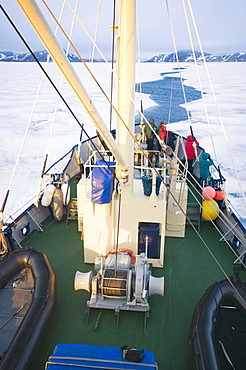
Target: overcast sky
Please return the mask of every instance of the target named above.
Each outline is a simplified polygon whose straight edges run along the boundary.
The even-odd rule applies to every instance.
[[[192,5],[197,25],[204,51],[217,54],[239,52],[246,52],[246,0],[190,0]],[[170,28],[166,8],[166,0],[139,0],[139,7],[140,13],[139,18],[141,58],[150,57],[157,54],[171,52],[174,50],[170,32]],[[27,21],[15,0],[1,0],[2,5],[30,46],[35,51],[42,50],[43,46]],[[110,57],[111,53],[112,35],[109,28],[112,24],[112,9],[113,0],[102,0],[101,17],[99,25],[98,40],[98,44],[100,48],[104,53],[106,57]],[[18,53],[27,52],[26,48],[5,17],[0,11],[0,51],[13,51]],[[181,18],[182,8],[182,0],[169,0],[169,5],[174,31],[177,38],[177,50],[191,49],[188,37],[183,28],[185,22],[183,16]],[[80,17],[90,33],[94,35],[94,25],[97,14],[99,0],[80,0],[79,9]],[[88,50],[91,50],[87,38],[78,23],[74,33],[79,34],[79,49],[83,57],[88,57]],[[63,1],[55,0],[46,0],[51,7],[55,7],[54,11],[58,11],[60,5]],[[71,16],[71,12],[67,6],[70,15],[66,13],[65,18],[67,25]],[[47,16],[52,29],[55,30],[55,23]],[[199,50],[197,42],[195,42],[195,49]],[[37,3],[43,6],[41,0],[37,0]],[[70,0],[70,4],[74,4],[75,0]],[[62,41],[64,49],[66,47],[66,43]],[[87,7],[87,3],[92,4]]]

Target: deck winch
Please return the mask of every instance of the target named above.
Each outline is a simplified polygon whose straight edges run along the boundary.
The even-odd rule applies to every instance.
[[[90,299],[87,303],[88,307],[95,308],[113,309],[117,311],[122,310],[142,311],[144,312],[149,310],[148,297],[154,294],[163,296],[164,292],[164,277],[157,278],[152,276],[150,270],[147,256],[143,253],[137,256],[132,256],[132,251],[125,249],[121,249],[117,254],[115,250],[111,252],[106,256],[97,256],[95,260],[95,268],[97,275],[93,276],[92,271],[86,273],[76,272],[74,283],[75,290],[83,289],[91,293]]]

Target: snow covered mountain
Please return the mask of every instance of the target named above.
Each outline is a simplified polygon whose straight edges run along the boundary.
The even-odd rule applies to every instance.
[[[246,53],[241,53],[237,53],[229,54],[224,54],[216,55],[208,53],[204,53],[207,62],[246,62]],[[26,53],[20,54],[10,51],[0,51],[0,61],[9,62],[33,62],[35,61],[33,57],[30,53]],[[167,54],[160,54],[148,59],[141,61],[144,62],[172,62],[176,61],[176,57],[175,53],[169,53]],[[178,51],[179,62],[193,62],[194,60],[192,52],[188,50],[184,50],[182,51]],[[39,62],[46,62],[48,53],[44,50],[34,52],[34,53]],[[81,62],[81,60],[75,55],[69,52],[68,57],[71,62]],[[196,56],[198,62],[202,62],[202,56],[200,52],[195,52]],[[95,59],[94,62],[104,62],[104,59]],[[90,60],[84,59],[86,63]]]
[[[0,61],[7,62],[34,62],[35,60],[33,56],[29,53],[26,53],[20,54],[10,51],[0,51]],[[34,54],[40,63],[41,62],[46,62],[48,54],[49,53],[45,50],[40,50],[42,51],[38,51],[34,52]],[[71,62],[81,62],[81,60],[75,55],[69,52],[68,57]],[[103,60],[99,59],[97,59],[93,61],[96,62],[103,62]],[[87,59],[85,59],[85,63],[86,62],[90,61]]]
[[[238,53],[228,54],[224,54],[216,55],[208,53],[204,53],[207,62],[246,62],[246,53],[242,53],[236,52]],[[168,54],[160,54],[153,57],[144,61],[145,62],[174,62],[176,61],[176,57],[175,53],[170,53]],[[192,51],[185,50],[183,51],[178,51],[178,57],[180,62],[194,62],[194,58],[192,52]],[[204,61],[200,52],[195,52],[198,63]]]

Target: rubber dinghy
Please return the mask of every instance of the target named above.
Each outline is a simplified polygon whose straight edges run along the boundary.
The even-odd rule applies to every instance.
[[[198,304],[194,312],[190,332],[189,341],[192,351],[194,369],[211,369],[215,370],[224,369],[240,369],[245,368],[246,356],[246,284],[241,283],[239,278],[231,278],[232,283],[227,280],[220,281],[213,284],[208,288]]]
[[[33,359],[51,314],[55,305],[55,276],[46,256],[40,252],[32,248],[24,248],[12,252],[5,256],[0,262],[0,346],[0,369],[27,369]]]

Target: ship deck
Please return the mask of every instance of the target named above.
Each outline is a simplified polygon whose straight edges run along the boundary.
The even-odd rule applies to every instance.
[[[36,231],[26,238],[22,245],[34,247],[46,254],[55,273],[57,285],[57,304],[55,312],[52,318],[32,369],[42,369],[57,343],[67,343],[97,345],[120,347],[124,345],[147,350],[155,353],[159,369],[191,369],[191,356],[188,339],[193,312],[196,305],[209,285],[225,278],[221,269],[222,268],[228,276],[233,276],[233,263],[235,256],[225,242],[221,242],[218,232],[210,222],[201,222],[201,235],[220,264],[221,268],[216,264],[215,260],[190,225],[187,225],[185,238],[166,237],[165,244],[165,251],[164,268],[152,268],[152,276],[165,276],[165,289],[164,296],[151,296],[149,300],[151,309],[147,318],[144,313],[130,312],[120,312],[118,317],[114,311],[107,310],[91,309],[89,315],[86,304],[90,296],[88,292],[80,290],[75,292],[73,285],[76,271],[86,272],[94,269],[94,264],[83,264],[83,242],[75,220],[70,220],[66,227],[64,217],[62,222],[57,222],[51,218],[46,219],[42,226],[44,232]]]

